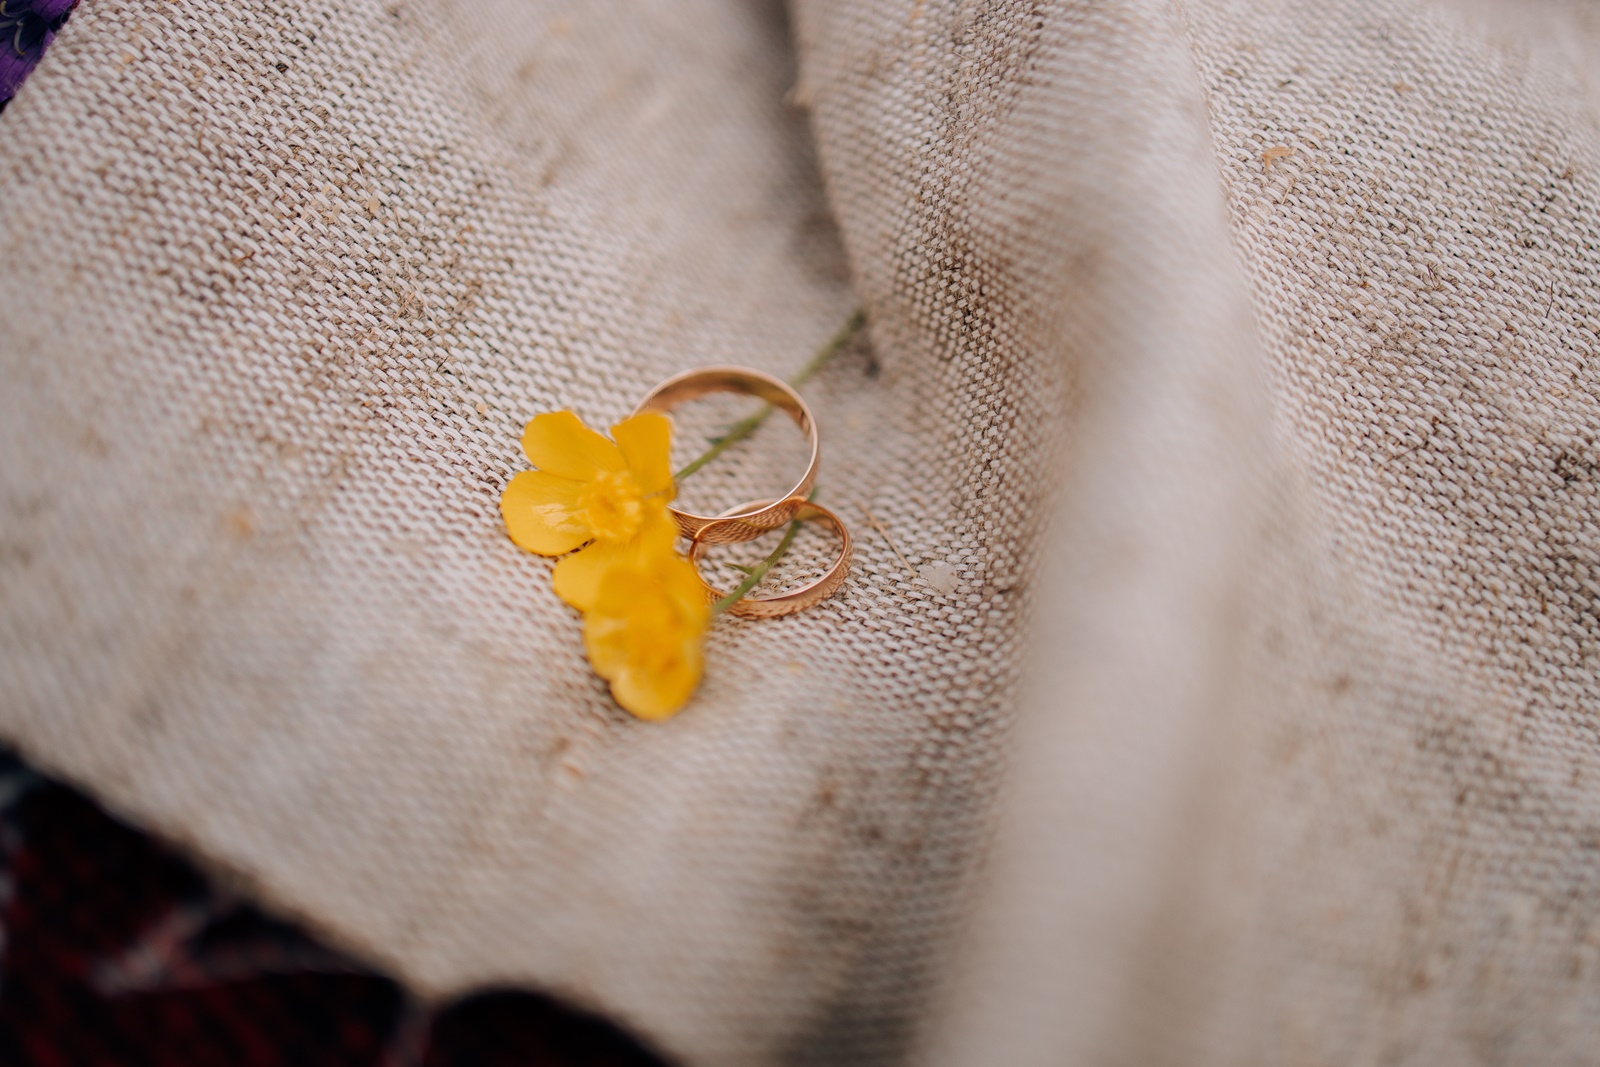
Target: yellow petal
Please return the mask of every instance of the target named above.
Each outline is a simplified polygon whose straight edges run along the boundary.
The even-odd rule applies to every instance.
[[[617,567],[643,567],[649,570],[659,565],[657,561],[673,561],[687,567],[687,562],[677,557],[674,550],[677,528],[661,501],[646,501],[646,511],[639,533],[631,540],[620,543],[597,540],[582,550],[559,561],[554,568],[552,579],[555,590],[564,601],[587,613],[595,608],[606,573]],[[621,596],[629,595],[625,585]]]
[[[670,459],[671,437],[671,420],[665,415],[658,413],[647,413],[633,416],[611,427],[612,436],[623,453],[629,470],[644,493],[650,495],[668,492],[674,487]]]
[[[657,721],[669,718],[683,707],[694,692],[702,673],[702,657],[697,641],[685,644],[684,655],[665,671],[649,672],[627,669],[621,670],[611,682],[611,693],[620,705],[638,718]]]
[[[586,654],[595,673],[608,680],[616,676],[626,665],[628,654],[628,636],[630,628],[626,616],[592,612],[585,617],[584,637]]]
[[[677,558],[687,566],[687,562],[678,557],[675,548],[679,532],[676,522],[671,518],[664,500],[658,499],[645,501],[645,510],[639,531],[634,540],[638,560],[651,561],[666,557]]]
[[[595,541],[587,547],[560,560],[554,567],[552,578],[553,587],[558,596],[572,606],[587,613],[597,601],[602,581],[612,568],[628,563],[636,555],[636,547],[631,543]]]
[[[692,564],[680,558],[672,566],[664,568],[661,579],[669,595],[683,614],[695,628],[703,630],[710,620],[710,600],[707,589]]]
[[[626,461],[617,445],[596,431],[588,427],[570,410],[539,414],[527,424],[522,441],[525,453],[534,466],[551,474],[581,482],[589,481],[602,471],[626,471]]]
[[[581,483],[557,476],[545,471],[523,471],[513,477],[502,494],[501,509],[508,533],[515,543],[526,550],[546,556],[554,556],[569,552],[594,536],[581,517],[578,500],[583,487]]]
[[[691,696],[702,673],[701,642],[709,616],[704,594],[691,565],[670,551],[657,554],[643,553],[633,560],[620,561],[604,573],[596,599],[585,620],[585,648],[596,673],[608,680],[618,704],[642,719],[664,719],[679,710]]]

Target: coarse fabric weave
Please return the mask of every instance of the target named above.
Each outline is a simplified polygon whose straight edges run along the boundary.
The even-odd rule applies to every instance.
[[[1036,0],[796,0],[792,12],[750,0],[444,1],[86,0],[0,124],[0,730],[25,752],[427,993],[526,983],[605,1012],[688,1064],[1580,1064],[1600,1046],[1600,145],[1600,14],[1563,0]],[[496,510],[527,417],[563,405],[605,425],[667,373],[719,361],[791,373],[860,303],[871,332],[806,388],[824,432],[823,496],[856,530],[860,554],[847,589],[817,610],[776,622],[718,620],[701,694],[677,720],[646,725],[619,712],[583,662],[577,619],[549,592],[549,565],[510,546]],[[774,487],[759,444],[709,467],[693,491],[733,502]]]

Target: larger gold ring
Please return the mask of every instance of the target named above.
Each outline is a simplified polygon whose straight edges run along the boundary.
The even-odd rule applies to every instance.
[[[828,570],[816,580],[798,589],[772,597],[744,597],[729,606],[728,613],[741,618],[769,618],[788,615],[819,603],[837,590],[846,578],[852,558],[853,544],[847,528],[835,513],[822,505],[802,499],[791,498],[787,503],[794,504],[794,519],[801,520],[820,519],[830,525],[842,540],[840,553]],[[688,557],[699,575],[699,563],[707,545],[724,543],[703,536],[691,544]],[[707,532],[713,531],[717,523],[736,521],[744,509],[769,506],[777,502],[755,501],[729,509],[734,518],[718,518],[707,526]],[[725,596],[700,577],[710,599],[719,600]]]
[[[803,477],[783,496],[743,511],[735,509],[718,516],[703,516],[673,508],[668,508],[683,535],[719,545],[747,541],[789,523],[815,483],[820,459],[820,445],[816,422],[807,404],[793,388],[771,375],[749,368],[733,366],[710,366],[683,372],[657,385],[640,403],[633,413],[666,412],[684,402],[715,391],[752,395],[787,413],[805,436],[811,454]]]

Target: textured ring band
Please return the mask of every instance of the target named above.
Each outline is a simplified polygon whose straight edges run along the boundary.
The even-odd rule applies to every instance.
[[[822,505],[799,498],[791,498],[783,503],[795,504],[794,519],[803,520],[819,519],[830,525],[841,539],[841,550],[834,562],[821,577],[802,587],[780,595],[762,598],[747,596],[732,604],[727,610],[730,614],[744,618],[769,618],[788,615],[819,603],[837,590],[846,578],[852,558],[853,544],[847,528],[835,513]],[[707,537],[694,540],[687,555],[699,575],[699,563],[708,544],[728,543],[715,541]],[[740,505],[729,511],[737,516],[742,509],[768,505],[774,502],[758,501]],[[701,580],[712,599],[720,599],[725,595],[706,583],[702,575]],[[738,520],[720,517],[706,527],[709,533],[717,523]]]
[[[668,508],[683,535],[718,545],[747,541],[790,522],[815,483],[820,457],[820,445],[816,422],[807,404],[792,387],[771,375],[749,368],[733,366],[712,366],[690,370],[670,378],[655,387],[635,409],[634,414],[668,412],[679,404],[716,391],[752,395],[787,413],[805,435],[810,455],[803,477],[781,498],[714,516],[703,516],[673,508]]]

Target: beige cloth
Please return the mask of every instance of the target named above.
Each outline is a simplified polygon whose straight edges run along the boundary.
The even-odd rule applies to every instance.
[[[1582,1063],[1600,1047],[1600,479],[1598,19],[1579,3],[796,0],[792,45],[780,8],[738,0],[408,3],[88,0],[0,125],[0,730],[33,757],[431,994],[527,982],[607,1012],[690,1064],[834,1063],[1053,1064]],[[665,373],[714,360],[792,371],[862,301],[872,334],[808,387],[825,432],[824,491],[859,534],[859,564],[846,591],[817,612],[779,622],[719,622],[701,695],[669,725],[639,724],[617,711],[583,664],[576,620],[548,591],[548,565],[509,546],[495,510],[526,417],[562,405],[606,423]],[[694,489],[731,499],[769,486],[755,450]]]

